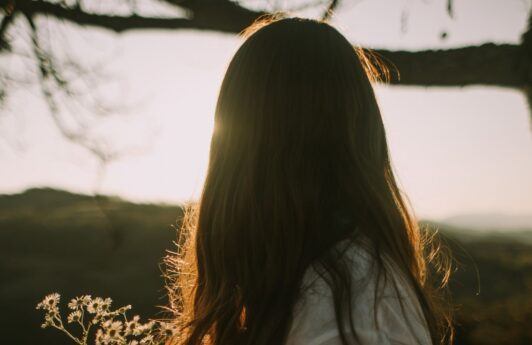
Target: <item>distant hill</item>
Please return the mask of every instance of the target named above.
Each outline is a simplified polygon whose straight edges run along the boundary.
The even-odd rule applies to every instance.
[[[164,285],[160,265],[168,250],[173,250],[177,226],[183,210],[177,205],[134,204],[114,197],[82,195],[53,189],[30,189],[23,193],[10,195],[0,195],[0,311],[0,326],[7,331],[2,334],[2,344],[70,344],[64,336],[53,330],[40,330],[41,313],[35,310],[35,304],[45,295],[51,292],[60,292],[64,301],[81,293],[114,298],[117,305],[133,304],[133,312],[145,316],[156,316],[160,309],[155,306],[166,304]],[[506,345],[532,344],[532,248],[531,231],[476,231],[425,221],[423,225],[440,231],[441,237],[450,249],[456,262],[456,270],[451,281],[451,288],[457,311],[457,345]]]
[[[453,226],[446,223],[426,220],[422,220],[420,223],[429,227],[433,230],[439,230],[445,235],[456,239],[462,242],[483,241],[489,240],[492,241],[496,241],[500,240],[505,242],[509,241],[525,243],[531,245],[532,245],[532,229],[524,228],[525,229],[519,228],[516,229],[512,228],[507,229],[501,228],[483,228],[479,227],[472,229],[460,226]]]
[[[485,231],[494,230],[532,230],[532,214],[511,215],[491,213],[487,213],[485,214],[468,214],[458,215],[444,219],[440,222],[450,226],[469,229],[470,230],[481,230]]]
[[[52,292],[61,292],[64,301],[81,294],[112,297],[118,305],[133,304],[133,312],[145,316],[155,316],[162,310],[155,306],[166,304],[164,285],[160,265],[168,250],[174,250],[173,241],[177,238],[175,228],[182,213],[179,206],[135,204],[113,197],[80,195],[53,189],[32,189],[20,194],[0,195],[0,311],[0,323],[2,329],[9,330],[2,335],[1,344],[70,344],[64,336],[53,330],[41,330],[42,314],[35,310],[35,304],[45,295]]]

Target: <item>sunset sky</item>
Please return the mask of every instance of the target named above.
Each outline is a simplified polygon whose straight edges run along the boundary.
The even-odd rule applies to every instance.
[[[118,115],[101,121],[95,131],[113,146],[122,147],[128,153],[108,166],[101,182],[100,191],[136,201],[175,202],[197,198],[200,193],[206,165],[215,104],[219,87],[228,62],[243,40],[235,35],[188,30],[172,31],[139,31],[116,35],[107,31],[63,25],[64,37],[54,43],[68,42],[80,60],[88,64],[101,63],[111,85],[106,97],[122,107]],[[395,171],[418,216],[425,218],[440,219],[459,214],[480,213],[532,214],[532,128],[527,104],[524,95],[515,90],[490,87],[436,88],[375,86],[386,127]],[[531,2],[521,0],[455,1],[455,17],[450,19],[445,10],[445,1],[437,0],[367,1],[346,1],[338,9],[331,22],[352,42],[366,47],[413,50],[432,48],[446,48],[490,42],[518,43],[520,35],[524,31]],[[15,193],[31,187],[48,186],[79,192],[92,192],[98,183],[98,161],[84,150],[66,141],[55,128],[38,87],[16,91],[0,115],[0,165],[0,193]],[[409,13],[406,31],[401,29],[401,13]],[[443,31],[448,32],[447,40],[439,39]]]

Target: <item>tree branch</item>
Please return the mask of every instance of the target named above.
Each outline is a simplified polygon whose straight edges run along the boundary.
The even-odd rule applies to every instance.
[[[17,5],[19,10],[27,16],[32,17],[36,15],[48,15],[60,19],[66,20],[76,24],[104,28],[119,33],[134,30],[159,29],[186,29],[209,30],[232,33],[238,33],[247,27],[256,19],[265,13],[246,9],[233,2],[225,0],[211,1],[179,1],[167,0],[168,3],[190,10],[192,14],[192,18],[171,17],[145,17],[134,14],[129,16],[112,15],[86,12],[81,7],[67,7],[57,3],[52,3],[42,0],[18,0]],[[5,6],[9,0],[0,0],[0,6]]]
[[[262,16],[269,14],[262,11],[254,11],[241,6],[236,1],[226,0],[162,0],[168,3],[188,10],[191,14],[192,20],[198,29],[212,30],[230,33],[239,33],[249,26],[257,19]]]
[[[37,1],[25,0],[18,2],[19,10],[24,13],[27,17],[34,17],[37,15],[48,15],[60,19],[66,20],[79,25],[84,25],[103,28],[119,33],[129,30],[144,29],[173,29],[196,28],[191,20],[184,18],[143,17],[138,15],[124,16],[118,16],[85,12],[85,11],[78,7],[65,7],[57,3],[52,3],[45,1]]]
[[[390,81],[393,84],[427,86],[463,86],[480,84],[507,87],[523,88],[531,83],[528,76],[529,65],[521,46],[509,45],[483,44],[485,45],[443,50],[434,50],[410,52],[402,51],[374,50],[384,61],[392,64],[392,77]],[[225,0],[164,0],[168,3],[186,9],[192,13],[191,18],[168,18],[144,17],[136,15],[126,16],[119,16],[89,13],[78,7],[65,7],[57,3],[52,3],[42,0],[34,1],[22,0],[17,2],[17,7],[29,17],[40,14],[51,16],[78,24],[103,28],[117,32],[140,29],[190,29],[211,30],[232,33],[239,33],[264,13],[246,9],[231,1]],[[339,1],[331,1],[330,5],[333,9]],[[0,0],[1,4],[9,0]]]
[[[529,108],[531,115],[531,121],[532,119],[532,11],[528,19],[528,23],[527,30],[523,33],[521,47],[522,47],[524,59],[529,63],[525,65],[527,68],[525,74],[529,81],[528,85],[524,88],[524,92],[528,102]],[[531,130],[532,128],[532,121],[531,122]]]
[[[339,0],[331,0],[325,12],[322,16],[322,20],[325,21],[329,20],[332,16],[335,10],[339,3]]]
[[[38,75],[42,93],[50,111],[51,116],[54,123],[62,135],[69,140],[86,149],[98,159],[100,163],[104,165],[118,157],[118,153],[109,151],[93,140],[90,140],[83,131],[76,131],[68,128],[60,117],[60,109],[56,101],[54,94],[54,88],[50,83],[55,83],[55,89],[60,90],[67,87],[63,79],[58,73],[53,64],[51,58],[43,48],[40,43],[37,27],[32,17],[25,15],[31,30],[30,33],[33,52],[39,71]]]
[[[505,44],[499,45],[489,43],[484,45],[444,50],[411,51],[398,51],[378,50],[372,51],[387,65],[391,66],[391,76],[390,83],[395,84],[425,86],[452,86],[485,85],[522,88],[530,84],[526,71],[530,62],[526,60],[521,46]]]

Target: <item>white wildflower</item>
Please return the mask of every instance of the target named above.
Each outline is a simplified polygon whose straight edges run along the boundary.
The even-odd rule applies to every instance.
[[[48,295],[38,304],[37,305],[36,309],[43,309],[49,311],[56,310],[60,299],[60,295],[57,293],[53,293]]]
[[[111,327],[112,321],[113,320],[109,319],[105,321],[101,324],[101,327],[105,330]]]
[[[108,298],[92,297],[88,295],[84,295],[71,299],[68,304],[69,313],[66,317],[68,324],[77,323],[81,328],[81,334],[77,335],[69,329],[70,325],[63,324],[59,308],[60,294],[54,293],[45,297],[35,308],[45,310],[44,321],[40,327],[46,328],[51,326],[60,330],[76,343],[82,345],[88,345],[88,339],[94,339],[94,345],[160,345],[159,337],[168,338],[176,333],[177,326],[172,323],[152,320],[144,324],[140,323],[140,316],[136,315],[130,320],[126,314],[131,309],[131,305],[126,305],[115,310],[111,309],[112,300]],[[92,325],[100,325],[93,328]]]
[[[104,334],[101,328],[96,331],[95,338],[95,345],[101,345],[103,344],[103,340]]]
[[[67,318],[68,323],[76,322],[80,322],[81,321],[82,313],[80,310],[76,310],[76,311],[70,313]]]
[[[103,321],[104,320],[104,316],[107,316],[102,314],[103,313],[99,313],[97,314],[96,314],[91,322],[93,323],[91,324],[97,324]]]
[[[168,322],[160,322],[160,332],[163,337],[167,338],[172,336],[176,333],[177,329],[177,327],[175,324]]]
[[[102,298],[98,297],[97,297],[93,299],[87,304],[87,311],[92,314],[95,314],[101,311],[101,308],[104,302]]]
[[[54,325],[54,321],[52,317],[50,315],[46,315],[45,318],[45,320],[43,324],[41,324],[41,328],[46,328]]]
[[[155,326],[155,322],[153,321],[149,321],[149,322],[142,325],[140,327],[143,333],[151,331],[154,327]]]
[[[115,343],[114,339],[110,337],[110,335],[106,333],[107,334],[103,334],[100,339],[101,344],[106,345]]]
[[[125,339],[122,335],[121,333],[123,328],[123,323],[120,321],[113,321],[109,324],[106,324],[106,329],[101,341],[105,344],[121,344],[125,343]]]
[[[140,340],[140,344],[145,345],[155,344],[154,343],[154,339],[153,335],[149,334]]]
[[[68,304],[68,308],[72,310],[75,310],[81,307],[81,302],[80,304],[78,298],[73,298],[75,299],[71,299],[71,300]]]
[[[122,314],[126,312],[132,308],[132,306],[131,305],[128,305],[121,307],[115,311],[118,312],[116,313]]]
[[[109,311],[110,308],[112,303],[112,299],[110,298],[106,298],[104,299],[103,299],[100,306],[103,311]]]
[[[91,296],[89,295],[83,295],[85,296],[81,296],[73,298],[68,304],[68,308],[72,310],[75,310],[80,309],[84,306],[88,305],[88,302],[89,304],[91,300]]]
[[[87,306],[91,301],[92,300],[92,296],[90,295],[84,295],[79,297],[82,301],[83,305]]]
[[[137,336],[141,334],[142,332],[141,326],[139,322],[140,318],[138,315],[135,315],[132,320],[129,321],[125,323],[125,329],[124,334],[125,336],[132,335]]]
[[[119,337],[122,331],[123,327],[123,323],[120,321],[113,321],[109,320],[105,322],[103,326],[105,330],[105,334],[109,335],[112,339]]]

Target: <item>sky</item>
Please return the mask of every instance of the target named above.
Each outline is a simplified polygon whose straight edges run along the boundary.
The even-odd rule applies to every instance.
[[[97,191],[136,201],[175,203],[199,198],[205,173],[216,99],[226,66],[243,40],[235,35],[190,30],[174,31],[137,31],[116,35],[103,30],[61,26],[62,37],[52,36],[54,45],[65,47],[80,61],[88,65],[96,63],[106,77],[102,90],[105,99],[118,106],[118,114],[97,121],[92,132],[113,147],[122,148],[125,153],[120,159],[109,164],[102,175],[97,160],[83,149],[66,141],[57,130],[36,85],[16,90],[10,98],[8,106],[0,114],[0,169],[0,193],[16,193],[32,187],[48,186],[86,193]],[[436,88],[406,87],[376,85],[375,89],[386,127],[393,165],[401,187],[419,217],[439,220],[462,214],[485,214],[532,215],[532,129],[529,112],[524,95],[515,90],[492,87]],[[454,18],[447,16],[444,0],[415,0],[393,1],[368,0],[364,1],[346,1],[337,10],[331,22],[353,43],[367,47],[410,50],[451,48],[488,42],[518,44],[520,35],[524,31],[531,2],[522,0],[456,1]],[[4,58],[2,67],[26,68]],[[402,18],[409,18],[402,31]],[[440,38],[442,32],[447,32],[447,39]],[[313,15],[311,10],[297,14]],[[20,24],[15,30],[25,29]]]

